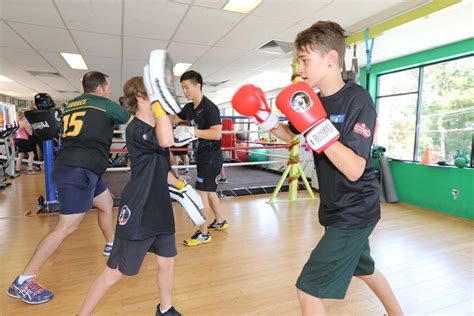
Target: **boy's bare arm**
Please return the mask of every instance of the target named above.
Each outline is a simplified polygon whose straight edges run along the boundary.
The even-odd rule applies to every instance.
[[[222,136],[222,125],[214,125],[207,129],[196,129],[195,132],[195,136],[199,138],[210,140],[220,140]]]
[[[160,146],[165,148],[173,146],[174,142],[174,137],[172,127],[170,120],[167,115],[162,115],[158,117],[155,116],[155,121],[156,125],[155,130]]]
[[[345,175],[350,181],[357,181],[362,175],[365,169],[366,159],[358,155],[350,148],[337,141],[327,148],[324,153],[339,171]]]
[[[283,141],[287,143],[291,143],[294,137],[297,136],[297,135],[291,132],[288,125],[286,124],[282,124],[280,123],[277,128],[276,128],[270,131],[276,136],[276,137]]]

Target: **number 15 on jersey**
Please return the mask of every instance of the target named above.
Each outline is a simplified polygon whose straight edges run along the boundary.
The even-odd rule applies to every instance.
[[[68,137],[72,137],[76,136],[80,133],[83,126],[83,117],[85,116],[86,112],[87,111],[82,111],[78,112],[75,112],[71,114],[65,115],[64,114],[63,121],[63,132],[62,136],[63,138]]]

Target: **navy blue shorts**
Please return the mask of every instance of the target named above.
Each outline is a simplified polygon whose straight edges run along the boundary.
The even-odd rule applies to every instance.
[[[79,167],[60,165],[54,165],[52,173],[53,180],[56,186],[60,203],[60,213],[64,215],[83,213],[91,209],[93,204],[93,198],[107,190],[107,186],[100,176],[88,169]]]

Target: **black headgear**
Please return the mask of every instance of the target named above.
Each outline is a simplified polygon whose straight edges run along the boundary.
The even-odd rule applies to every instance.
[[[51,96],[47,93],[39,93],[35,95],[34,100],[37,109],[41,109],[44,110],[54,108],[55,104]]]

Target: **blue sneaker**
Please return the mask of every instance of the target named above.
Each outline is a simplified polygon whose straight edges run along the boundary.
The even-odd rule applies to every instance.
[[[29,304],[39,304],[44,303],[52,299],[54,295],[53,293],[45,289],[37,282],[35,277],[30,278],[20,285],[18,282],[19,277],[17,277],[11,285],[7,292],[8,295],[14,298],[22,299],[25,302]]]

